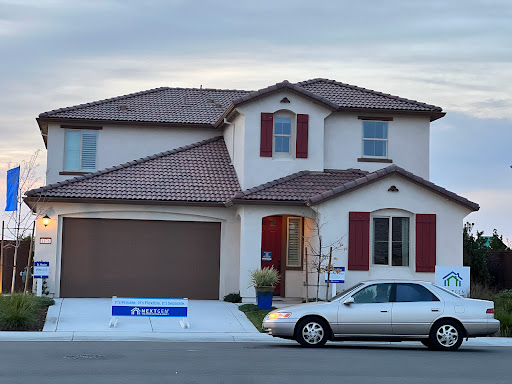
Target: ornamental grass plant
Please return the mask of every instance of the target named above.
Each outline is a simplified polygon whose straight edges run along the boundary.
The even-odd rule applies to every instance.
[[[251,285],[257,289],[263,287],[273,287],[279,282],[280,278],[278,271],[272,267],[265,267],[265,268],[253,270],[250,275]]]
[[[55,303],[53,299],[45,297],[39,297],[29,294],[16,293],[11,295],[0,295],[0,330],[11,331],[37,330],[37,328],[41,328],[41,321],[43,325],[47,307]]]

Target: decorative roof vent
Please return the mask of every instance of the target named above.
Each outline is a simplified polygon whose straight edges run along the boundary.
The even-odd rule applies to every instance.
[[[393,192],[399,192],[399,189],[394,185],[392,185],[388,190],[388,191]]]
[[[128,109],[127,105],[125,104],[121,104],[120,106],[119,104],[119,109],[122,111],[127,111]]]
[[[279,102],[282,103],[290,103],[290,100],[286,97],[285,97]]]

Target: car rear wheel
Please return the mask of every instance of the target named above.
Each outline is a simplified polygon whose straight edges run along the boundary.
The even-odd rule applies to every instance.
[[[450,351],[457,350],[461,346],[463,339],[463,330],[461,326],[454,321],[450,320],[441,320],[432,327],[429,340],[432,345],[434,349],[445,351]]]
[[[297,327],[297,331],[296,338],[299,343],[304,347],[319,347],[323,346],[326,342],[329,335],[330,329],[327,323],[323,320],[319,318],[305,318],[300,321]]]

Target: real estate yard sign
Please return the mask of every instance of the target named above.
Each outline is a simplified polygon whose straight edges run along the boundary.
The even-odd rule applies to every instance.
[[[173,317],[187,317],[188,299],[175,299],[171,298],[167,299],[128,298],[118,297],[112,297],[112,316],[130,316]]]
[[[436,266],[435,275],[435,281],[436,285],[440,286],[453,292],[461,296],[465,297],[469,297],[470,289],[470,267],[441,266]]]

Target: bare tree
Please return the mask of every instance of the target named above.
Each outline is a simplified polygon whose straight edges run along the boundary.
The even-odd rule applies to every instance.
[[[18,190],[16,201],[16,210],[9,211],[7,221],[6,230],[14,240],[13,246],[14,250],[13,269],[11,287],[11,293],[13,293],[15,284],[16,270],[18,255],[18,250],[22,241],[26,238],[31,230],[33,223],[37,216],[23,201],[23,197],[27,191],[33,188],[41,180],[37,177],[36,172],[38,165],[36,163],[40,150],[36,150],[28,161],[22,161],[20,165],[20,170]],[[8,170],[14,167],[13,163],[8,163]],[[29,277],[29,271],[30,265],[27,268],[27,280]],[[15,188],[14,184],[10,187]]]
[[[347,250],[343,242],[346,234],[329,243],[324,243],[322,236],[322,229],[329,223],[322,223],[317,219],[311,219],[305,222],[311,234],[309,237],[304,236],[304,242],[309,248],[311,252],[311,259],[306,266],[306,273],[312,272],[316,273],[316,284],[308,285],[316,287],[316,301],[319,301],[319,291],[321,286],[328,288],[328,283],[321,284],[321,276],[325,273],[334,271],[333,262],[337,261],[338,257],[332,257],[332,252],[345,251]]]

